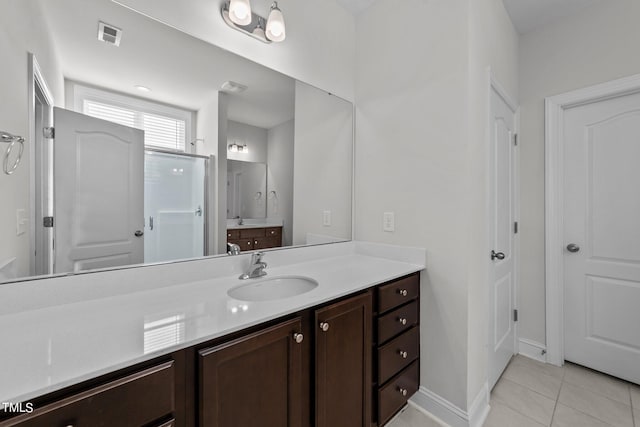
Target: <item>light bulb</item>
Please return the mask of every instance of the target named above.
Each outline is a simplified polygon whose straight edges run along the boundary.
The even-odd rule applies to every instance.
[[[286,37],[286,32],[284,20],[283,15],[281,11],[278,7],[275,1],[271,7],[271,8],[266,27],[266,34],[267,38],[273,41],[279,42],[283,41]]]
[[[262,19],[259,19],[257,24],[252,33],[257,36],[261,38],[266,38],[265,32],[262,23]]]
[[[229,7],[229,17],[231,21],[239,25],[245,26],[250,24],[252,21],[252,15],[251,8],[249,0],[231,0]]]

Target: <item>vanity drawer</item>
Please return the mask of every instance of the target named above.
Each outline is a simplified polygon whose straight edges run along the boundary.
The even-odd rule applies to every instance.
[[[386,285],[380,286],[378,289],[378,312],[383,313],[412,300],[418,297],[419,291],[419,275],[415,274],[401,279]]]
[[[418,301],[415,300],[411,303],[403,306],[378,318],[378,343],[381,344],[402,332],[410,328],[418,323]]]
[[[240,247],[241,251],[249,251],[254,249],[253,239],[251,238],[248,238],[244,239],[240,239],[231,241],[227,241],[230,243],[236,244]]]
[[[378,391],[378,415],[379,425],[383,425],[399,410],[403,407],[411,396],[416,393],[419,387],[419,361],[415,361],[409,367],[404,370]]]
[[[233,230],[227,230],[227,240],[236,240],[240,238],[240,230],[236,229],[231,229]]]
[[[389,379],[419,357],[419,327],[414,327],[378,349],[378,384],[383,384]]]
[[[267,237],[280,237],[282,234],[282,227],[270,227],[272,228],[267,228],[265,229],[265,233]]]
[[[0,423],[0,427],[18,426],[23,427],[54,426],[104,426],[137,427],[149,424],[161,418],[166,417],[175,411],[175,369],[173,360],[83,392],[36,409],[30,414],[24,414]],[[166,422],[156,424],[163,427],[173,425]]]
[[[248,229],[240,229],[240,238],[242,239],[256,237],[264,237],[265,235],[265,228],[252,228]]]

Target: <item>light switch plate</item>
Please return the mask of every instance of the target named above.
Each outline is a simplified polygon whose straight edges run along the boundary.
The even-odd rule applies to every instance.
[[[384,212],[383,215],[383,231],[388,232],[394,232],[395,230],[395,217],[394,212]]]
[[[326,210],[324,211],[323,212],[323,226],[327,227],[331,226],[331,212],[330,210]]]

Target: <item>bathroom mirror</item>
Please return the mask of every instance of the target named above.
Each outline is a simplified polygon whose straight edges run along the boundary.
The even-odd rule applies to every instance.
[[[267,206],[267,166],[265,163],[227,160],[227,219],[237,219],[236,223],[242,226],[245,219],[259,219],[266,218]]]
[[[278,230],[279,240],[272,240],[268,247],[325,243],[352,239],[353,104],[186,34],[108,0],[8,0],[0,6],[0,40],[0,53],[6,59],[1,83],[0,129],[26,138],[23,159],[13,175],[0,174],[0,283],[32,278],[226,254],[227,243],[235,236]],[[240,163],[245,167],[250,163],[260,168],[260,189],[251,189],[249,196],[228,194],[228,178]],[[248,210],[237,212],[231,203],[238,203]],[[242,187],[254,187],[243,179]],[[242,250],[265,248],[257,245]],[[244,170],[243,177],[255,174]]]

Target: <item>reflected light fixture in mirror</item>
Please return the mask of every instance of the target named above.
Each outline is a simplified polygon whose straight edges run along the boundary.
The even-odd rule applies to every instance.
[[[245,144],[241,145],[237,143],[233,142],[235,143],[228,145],[228,150],[229,152],[238,153],[243,153],[245,154],[249,152],[248,146]]]
[[[249,25],[252,21],[252,15],[251,8],[249,0],[231,0],[229,6],[229,16],[230,20],[236,24],[244,26]]]

